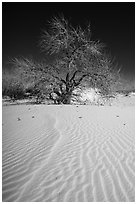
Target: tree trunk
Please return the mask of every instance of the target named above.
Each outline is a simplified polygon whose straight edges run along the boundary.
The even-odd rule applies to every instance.
[[[71,93],[70,95],[66,95],[64,101],[63,99],[63,104],[70,104],[71,100]]]
[[[67,89],[66,92],[63,97],[63,102],[62,100],[63,104],[70,104],[71,100],[72,94],[73,89]]]

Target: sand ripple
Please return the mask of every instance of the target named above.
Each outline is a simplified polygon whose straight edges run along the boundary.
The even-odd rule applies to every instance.
[[[2,174],[3,180],[3,201],[28,201],[62,202],[114,202],[135,201],[135,174],[134,133],[134,107],[128,107],[124,108],[116,107],[68,106],[30,106],[31,110],[29,112],[27,106],[20,107],[17,111],[16,108],[6,109],[3,112],[3,170]],[[22,118],[20,122],[16,120],[18,114]],[[35,115],[35,118],[32,119],[31,115]],[[6,119],[9,113],[9,120]]]

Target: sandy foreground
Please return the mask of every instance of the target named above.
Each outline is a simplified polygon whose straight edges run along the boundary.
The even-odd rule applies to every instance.
[[[3,149],[2,150],[2,197],[3,201],[20,201],[25,202],[34,201],[38,201],[71,202],[69,201],[80,202],[97,201],[101,202],[105,201],[109,202],[135,201],[135,128],[135,118],[134,114],[135,110],[134,106],[96,106],[72,105],[68,106],[62,105],[12,105],[10,106],[3,106],[3,122],[2,127],[3,131],[2,142]]]

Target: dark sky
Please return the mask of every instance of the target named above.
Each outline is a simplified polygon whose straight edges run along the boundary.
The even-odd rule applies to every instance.
[[[38,42],[43,28],[47,28],[47,22],[54,16],[59,14],[63,14],[70,22],[73,26],[79,25],[84,26],[90,21],[93,35],[93,39],[98,39],[105,43],[110,51],[112,56],[116,57],[117,62],[123,67],[122,71],[124,75],[134,77],[135,71],[135,58],[134,54],[135,50],[135,3],[117,2],[119,3],[102,3],[84,2],[86,3],[79,2],[59,3],[61,2],[53,3],[55,2],[50,3],[46,2],[42,3],[8,3],[2,3],[2,40],[3,44],[2,47],[3,65],[6,66],[7,60],[13,57],[20,56],[32,56],[37,60],[43,57],[38,46]]]

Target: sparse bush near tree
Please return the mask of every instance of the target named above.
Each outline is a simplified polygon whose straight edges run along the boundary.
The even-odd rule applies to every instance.
[[[20,99],[24,98],[25,90],[24,91],[24,86],[21,81],[20,81],[15,77],[14,77],[11,75],[6,74],[3,76],[2,85],[2,96],[6,96],[10,97],[13,100]]]
[[[50,30],[44,30],[40,41],[40,45],[41,49],[45,54],[54,57],[51,63],[44,61],[40,63],[33,61],[35,60],[24,58],[15,58],[12,62],[15,67],[20,71],[20,75],[27,80],[32,80],[36,94],[37,95],[45,94],[49,100],[53,100],[55,104],[70,104],[73,92],[77,88],[83,84],[88,82],[92,88],[96,88],[100,90],[103,95],[108,94],[111,90],[111,84],[117,80],[118,74],[115,69],[113,61],[110,56],[107,55],[105,51],[105,46],[101,42],[92,40],[90,25],[85,29],[83,29],[79,26],[75,28],[69,25],[68,21],[62,17],[60,18],[53,18],[50,23]]]

